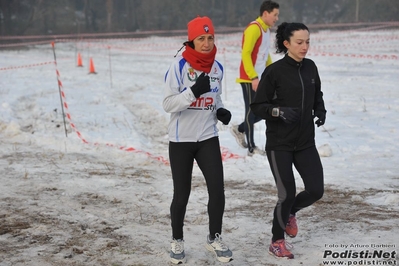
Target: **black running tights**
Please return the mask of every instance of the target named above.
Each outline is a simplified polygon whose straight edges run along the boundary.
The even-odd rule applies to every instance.
[[[324,181],[322,164],[317,150],[315,146],[299,151],[267,151],[267,155],[272,172],[276,183],[278,194],[278,201],[274,210],[273,224],[272,228],[273,240],[284,239],[285,228],[290,214],[294,214],[298,211],[309,206],[321,198],[324,192]],[[296,195],[296,185],[292,165],[294,165],[303,180],[304,186],[304,190]]]
[[[217,233],[221,234],[222,226],[222,222],[225,205],[224,183],[222,159],[220,150],[220,146],[218,137],[199,142],[183,142],[179,143],[173,142],[169,142],[169,155],[172,174],[174,191],[173,198],[170,209],[172,232],[173,239],[183,239],[183,227],[186,210],[191,190],[192,173],[194,160],[195,159],[205,178],[208,192],[208,205],[207,209],[209,217],[209,232],[212,237]]]
[[[251,153],[252,152],[256,145],[255,146],[254,137],[254,124],[262,120],[263,119],[257,116],[251,111],[250,106],[255,96],[255,91],[253,91],[251,83],[241,83],[241,84],[245,106],[245,118],[243,122],[239,125],[239,132],[245,132],[246,138],[248,145],[248,149]],[[262,150],[264,150],[264,147],[261,147]]]

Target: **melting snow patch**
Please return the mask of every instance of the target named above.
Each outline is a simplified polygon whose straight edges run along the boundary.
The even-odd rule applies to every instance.
[[[386,206],[390,208],[399,208],[399,195],[398,193],[390,192],[384,192],[378,194],[373,197],[371,197],[365,201],[368,202],[366,203],[377,205],[381,205]]]
[[[331,157],[332,155],[332,150],[329,144],[326,144],[319,146],[317,149],[319,153],[320,156],[323,157]]]

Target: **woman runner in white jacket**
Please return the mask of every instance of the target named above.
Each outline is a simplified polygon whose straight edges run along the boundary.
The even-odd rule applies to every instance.
[[[184,219],[191,189],[192,172],[195,159],[205,178],[209,196],[208,206],[209,224],[209,231],[205,245],[207,249],[213,252],[218,260],[222,262],[229,262],[232,258],[232,252],[222,240],[221,236],[223,215],[225,206],[224,183],[224,177],[217,125],[218,120],[227,125],[231,119],[231,113],[224,108],[221,98],[222,88],[223,68],[221,64],[215,60],[216,48],[214,41],[214,28],[211,20],[207,17],[198,17],[188,22],[188,41],[184,43],[185,49],[182,54],[176,57],[165,76],[166,84],[163,103],[164,110],[170,114],[170,120],[168,128],[169,142],[169,156],[172,174],[174,194],[170,209],[172,232],[172,238],[170,256],[172,263],[179,264],[185,261],[183,230]]]

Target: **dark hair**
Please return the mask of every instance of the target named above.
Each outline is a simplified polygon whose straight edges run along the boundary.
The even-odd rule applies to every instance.
[[[175,58],[179,52],[186,46],[188,46],[192,48],[193,49],[195,49],[194,44],[194,42],[192,41],[188,41],[184,42],[182,47],[178,50],[174,56]]]
[[[269,13],[270,13],[275,9],[279,9],[279,4],[275,2],[271,1],[267,0],[269,1],[265,1],[261,4],[260,9],[260,16],[262,16],[263,12],[266,11]]]
[[[194,42],[192,41],[188,41],[183,44],[186,45],[192,48],[193,50],[194,48]]]
[[[275,45],[276,49],[276,53],[285,53],[287,52],[287,48],[285,46],[283,42],[286,41],[290,42],[290,37],[292,36],[294,31],[302,30],[306,30],[309,31],[309,30],[305,24],[301,23],[291,23],[283,22],[283,23],[279,25],[276,31]]]

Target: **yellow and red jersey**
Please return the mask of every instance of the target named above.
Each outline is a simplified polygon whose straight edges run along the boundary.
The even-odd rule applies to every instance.
[[[257,77],[260,79],[261,75],[266,67],[272,63],[271,57],[269,53],[270,43],[270,30],[268,26],[258,17],[255,21],[251,22],[244,31],[242,39],[242,44],[241,61],[239,71],[239,76],[236,81],[239,83],[251,82],[252,79]]]

